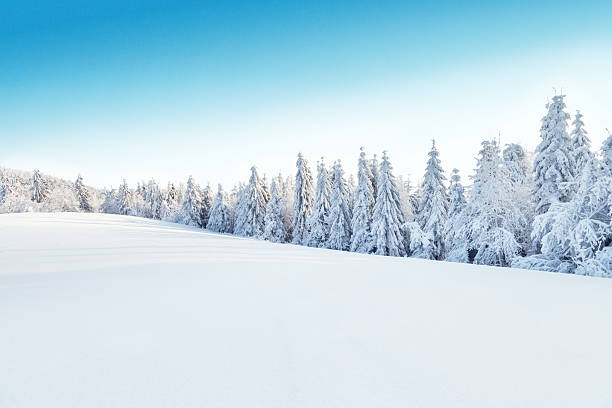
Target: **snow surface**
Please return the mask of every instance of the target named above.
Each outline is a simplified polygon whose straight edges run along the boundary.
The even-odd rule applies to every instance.
[[[140,218],[99,214],[0,214],[0,408],[11,407],[352,407],[612,407],[612,323],[612,280],[530,271],[358,254],[280,244],[216,234],[194,228]]]

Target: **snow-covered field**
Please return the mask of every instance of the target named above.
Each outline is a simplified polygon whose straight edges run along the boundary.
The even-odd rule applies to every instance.
[[[138,218],[96,214],[0,214],[0,407],[144,407],[348,407],[611,407],[612,399],[612,280],[558,274],[356,254],[278,244],[209,233],[202,230]]]

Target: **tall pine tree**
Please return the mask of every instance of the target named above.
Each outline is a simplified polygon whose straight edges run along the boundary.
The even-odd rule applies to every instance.
[[[380,167],[379,177],[377,181],[377,195],[373,213],[372,228],[373,241],[374,245],[373,250],[377,255],[394,256],[407,256],[407,245],[402,230],[405,223],[405,218],[401,208],[401,203],[399,193],[392,170],[391,164],[385,150]]]
[[[371,172],[362,146],[358,162],[357,185],[354,194],[353,209],[351,225],[352,231],[350,250],[354,252],[367,253],[371,251],[373,246],[371,229],[372,217],[374,206],[374,201],[373,188],[371,180]]]
[[[255,236],[257,237],[263,234],[265,224],[264,220],[267,202],[269,195],[264,187],[263,183],[259,176],[254,165],[251,169],[251,176],[242,196],[241,204],[236,215],[236,221],[234,229],[234,234],[248,237]]]
[[[421,188],[422,193],[417,220],[422,232],[431,234],[433,238],[433,258],[440,259],[444,251],[444,229],[447,217],[447,195],[446,188],[444,184],[445,179],[439,158],[439,154],[435,146],[435,141],[432,141],[432,150],[428,153],[429,157]]]
[[[292,242],[296,244],[301,244],[305,243],[309,233],[308,228],[308,220],[312,211],[313,199],[313,182],[310,170],[307,161],[300,152],[296,164],[297,170],[295,178],[294,195],[294,207],[293,205],[294,214],[292,226],[293,226],[293,238]]]
[[[590,148],[591,142],[587,135],[588,133],[584,128],[583,116],[579,110],[575,114],[575,120],[572,122],[573,128],[571,135],[571,142],[573,150],[576,167],[575,174],[577,178],[581,174],[584,167],[590,159],[592,155]]]
[[[331,180],[329,176],[328,171],[322,157],[317,167],[317,180],[313,209],[308,221],[309,227],[309,235],[305,245],[316,247],[323,247],[328,239],[330,226],[329,228],[328,219],[330,212],[331,186]]]
[[[333,180],[330,212],[329,217],[329,236],[327,240],[326,247],[331,249],[342,250],[348,250],[350,246],[351,232],[351,217],[348,200],[349,196],[347,193],[347,186],[340,160],[338,160],[333,167]]]

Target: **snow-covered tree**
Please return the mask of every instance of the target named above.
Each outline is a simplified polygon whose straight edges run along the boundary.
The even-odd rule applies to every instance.
[[[317,182],[315,192],[315,196],[312,211],[308,220],[309,233],[305,244],[314,247],[324,247],[329,235],[329,228],[328,219],[330,212],[331,186],[331,181],[323,157],[317,165]]]
[[[37,203],[41,203],[47,199],[49,195],[49,188],[47,182],[43,176],[38,170],[34,170],[31,180],[31,187],[32,193],[31,200]]]
[[[251,176],[241,198],[241,201],[238,207],[234,232],[237,235],[245,236],[249,237],[254,236],[259,236],[263,234],[265,225],[264,219],[265,215],[268,194],[264,188],[262,181],[259,177],[256,169],[253,165],[251,169]]]
[[[189,176],[182,204],[181,216],[180,217],[183,224],[195,226],[203,227],[201,216],[201,197],[199,189],[192,176]]]
[[[571,142],[573,150],[576,167],[575,175],[578,177],[582,172],[582,170],[586,164],[590,159],[592,155],[590,148],[591,142],[587,135],[588,133],[584,128],[584,123],[582,119],[583,116],[579,110],[575,114],[575,119],[572,124],[573,128],[571,135]]]
[[[295,179],[294,194],[294,201],[293,233],[292,231],[293,238],[292,242],[296,244],[303,244],[309,236],[308,225],[308,220],[312,211],[313,199],[313,182],[310,170],[306,160],[300,152],[296,163],[297,171]]]
[[[350,246],[351,234],[351,217],[348,200],[349,196],[347,193],[347,185],[342,167],[339,160],[334,164],[333,171],[333,178],[330,208],[330,212],[328,220],[329,226],[329,235],[325,247],[338,250],[348,250]]]
[[[445,179],[439,158],[439,154],[435,146],[435,141],[432,141],[432,150],[428,153],[429,157],[421,188],[421,199],[418,212],[417,221],[423,232],[431,234],[433,238],[433,255],[434,259],[440,259],[444,251],[444,232],[447,216],[447,195],[446,188],[444,184]]]
[[[406,220],[410,222],[414,220],[415,216],[418,212],[418,201],[413,203],[413,188],[410,181],[409,177],[404,177],[400,175],[397,178],[397,182],[400,195],[401,204]],[[417,208],[413,208],[414,205]]]
[[[221,183],[218,186],[218,192],[212,204],[207,225],[206,226],[207,229],[215,232],[226,233],[232,232],[232,223],[230,211],[228,205],[226,204],[226,200]]]
[[[604,142],[602,146],[601,151],[602,160],[603,164],[607,166],[608,169],[612,169],[612,134],[608,134],[607,138]]]
[[[401,208],[399,193],[392,170],[391,164],[385,150],[380,167],[379,177],[377,181],[377,196],[373,211],[372,230],[373,241],[374,245],[373,250],[377,255],[394,256],[407,256],[407,247],[402,229],[405,223],[405,218]]]
[[[453,247],[453,243],[455,238],[455,229],[458,228],[457,221],[463,211],[467,205],[467,201],[465,195],[465,188],[461,183],[461,179],[458,169],[454,168],[451,175],[449,191],[449,203],[447,215],[447,220],[445,226],[445,240],[446,244],[449,248]]]
[[[93,212],[92,199],[88,189],[84,185],[82,176],[79,174],[75,182],[74,187],[79,203],[79,207],[81,211],[88,212]]]
[[[104,199],[100,207],[100,211],[103,213],[112,214],[116,214],[119,212],[117,206],[118,201],[117,190],[111,188],[110,190],[105,191],[104,195]]]
[[[358,162],[357,185],[353,195],[353,208],[351,224],[352,233],[350,250],[354,252],[367,253],[371,252],[373,246],[371,229],[372,217],[374,206],[374,202],[373,188],[370,175],[371,171],[369,167],[363,147],[362,146]]]
[[[540,135],[542,140],[536,150],[536,156],[534,162],[534,189],[533,193],[536,206],[536,214],[544,214],[553,203],[569,201],[575,188],[574,179],[576,167],[570,138],[567,132],[569,116],[565,111],[564,95],[555,95],[552,103],[547,104],[548,113],[542,120],[541,131]]]
[[[533,228],[533,237],[542,243],[541,254],[521,260],[513,265],[532,269],[559,270],[589,275],[602,276],[602,267],[598,267],[596,259],[598,252],[612,244],[612,226],[611,222],[612,196],[612,176],[606,167],[592,156],[584,167],[580,180],[578,190],[570,202],[553,204],[547,212],[536,217]]]
[[[535,213],[534,203],[532,198],[533,184],[533,180],[530,168],[532,167],[528,156],[523,147],[518,144],[508,144],[503,152],[503,164],[509,177],[511,192],[511,196],[525,218],[525,228],[517,234],[517,239],[522,248],[522,252],[526,252],[531,247],[530,238],[530,229]]]
[[[376,154],[374,154],[372,160],[371,158],[370,167],[370,171],[369,176],[371,180],[373,191],[373,195],[375,200],[375,202],[378,196],[378,186],[377,186],[380,175],[379,171],[380,167],[377,158]]]
[[[453,241],[453,246],[446,260],[461,262],[472,261],[479,264],[505,266],[509,263],[519,254],[521,247],[517,239],[517,233],[525,226],[525,219],[519,208],[512,199],[512,191],[508,174],[501,160],[499,147],[495,141],[484,141],[479,156],[474,181],[467,206],[455,220],[455,235]]]
[[[118,214],[125,215],[134,215],[135,212],[133,207],[132,198],[132,194],[129,188],[125,179],[124,179],[118,190],[117,197],[117,202],[116,207]]]
[[[414,258],[427,259],[434,259],[435,248],[433,235],[429,232],[424,232],[420,227],[417,222],[410,222],[405,224],[402,228],[409,244],[409,256]]]
[[[202,225],[206,227],[208,220],[212,205],[213,197],[213,193],[209,183],[201,192],[201,215]]]
[[[278,185],[279,181],[282,183],[282,179],[273,179],[270,193],[271,197],[266,207],[265,224],[264,232],[262,238],[272,242],[281,243],[286,241],[287,235],[282,218],[283,203],[282,202],[282,184]]]

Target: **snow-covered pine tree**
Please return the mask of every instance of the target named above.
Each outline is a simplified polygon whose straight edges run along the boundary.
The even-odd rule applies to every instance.
[[[183,224],[195,226],[203,227],[201,216],[201,197],[199,189],[192,176],[189,176],[182,204],[181,215],[180,217]]]
[[[287,236],[284,224],[282,218],[282,211],[283,207],[282,198],[282,179],[273,178],[271,188],[271,197],[266,207],[265,224],[263,238],[271,242],[281,243],[286,241]],[[279,180],[281,184],[278,184]]]
[[[405,178],[401,175],[397,177],[398,190],[399,189],[402,208],[406,219],[409,222],[414,220],[417,211],[413,211],[412,194],[412,189],[411,183],[409,177]],[[418,207],[418,201],[417,203],[417,209]]]
[[[253,236],[258,237],[262,235],[264,230],[265,225],[264,220],[267,202],[267,195],[262,182],[258,175],[256,168],[253,166],[251,169],[251,176],[247,185],[243,193],[241,203],[238,208],[236,216],[236,223],[234,229],[234,234],[249,237]]]
[[[279,173],[277,180],[277,184],[282,200],[282,208],[281,215],[287,236],[287,241],[291,241],[291,236],[293,217],[294,182],[294,178],[289,176],[285,178]]]
[[[575,187],[574,182],[576,168],[571,141],[567,132],[569,116],[565,111],[564,95],[555,95],[552,103],[547,104],[548,113],[542,120],[540,135],[542,140],[536,150],[536,156],[534,162],[534,189],[533,194],[536,206],[536,214],[542,214],[546,212],[552,203],[567,202],[571,199]]]
[[[446,260],[461,262],[473,261],[475,263],[489,265],[506,266],[519,254],[521,247],[517,239],[518,233],[524,228],[525,218],[511,196],[512,190],[508,174],[501,160],[499,147],[495,141],[484,141],[479,155],[476,173],[467,206],[455,222],[457,228],[453,242],[453,247]]]
[[[310,170],[307,161],[300,152],[296,164],[297,170],[295,178],[294,193],[294,204],[293,209],[294,215],[292,224],[293,228],[292,234],[293,236],[292,242],[295,244],[304,244],[308,237],[308,220],[312,211],[313,199],[313,182]]]
[[[177,213],[180,207],[179,194],[174,184],[169,181],[166,193],[164,196],[164,202],[162,206],[161,219],[164,220],[173,222],[176,221]]]
[[[460,215],[467,205],[467,201],[465,195],[465,188],[461,183],[461,179],[458,169],[454,168],[452,171],[452,175],[450,179],[449,196],[449,205],[447,215],[447,220],[445,226],[445,241],[448,248],[452,248],[454,245],[455,233],[456,229],[460,228],[460,225],[457,225]]]
[[[603,164],[607,166],[607,168],[612,170],[612,134],[609,133],[607,138],[604,142],[602,146],[601,151],[602,160]]]
[[[304,244],[313,247],[324,247],[329,235],[329,228],[328,219],[330,212],[331,186],[331,179],[324,161],[323,156],[317,164],[317,182],[315,192],[315,196],[313,204],[313,208],[308,220],[308,226],[309,232],[308,237]]]
[[[571,135],[571,142],[573,150],[576,167],[575,176],[579,177],[582,172],[582,170],[586,164],[590,159],[592,155],[590,148],[591,146],[591,142],[587,135],[588,133],[584,128],[583,116],[579,110],[577,109],[574,122],[572,122],[573,128]]]
[[[375,202],[378,196],[378,188],[377,186],[380,175],[379,169],[380,169],[376,154],[374,154],[372,160],[371,158],[370,167],[370,172],[369,177],[370,177],[373,190],[373,195],[375,200]]]
[[[373,250],[375,254],[387,256],[407,256],[407,244],[402,229],[405,223],[405,218],[401,208],[399,193],[392,170],[391,164],[385,150],[380,167],[379,177],[377,181],[377,194],[376,201],[374,206],[372,224]]]
[[[353,208],[354,198],[354,193],[356,188],[356,184],[354,175],[352,174],[351,173],[347,179],[347,199],[349,207],[349,211],[350,211],[352,215]]]
[[[326,247],[331,249],[342,250],[347,250],[350,248],[351,232],[351,216],[348,201],[347,186],[340,160],[334,164],[333,171],[333,180],[330,207],[330,213],[328,218],[329,228],[329,236],[326,242]]]
[[[158,184],[154,181],[152,181],[151,194],[151,216],[153,219],[162,220],[162,213],[165,212],[165,198]]]
[[[218,192],[212,204],[208,221],[206,228],[214,232],[227,233],[232,232],[232,223],[230,210],[227,204],[221,183],[218,186]]]
[[[42,203],[48,198],[49,194],[49,189],[48,184],[42,174],[38,170],[34,170],[31,180],[31,187],[32,193],[31,200],[37,203]]]
[[[123,215],[134,215],[135,212],[133,207],[132,198],[132,194],[129,188],[125,179],[124,179],[118,190],[117,197],[117,202],[116,207],[118,214]]]
[[[353,197],[354,198],[351,225],[352,233],[350,250],[354,252],[367,253],[371,252],[373,244],[372,239],[371,227],[374,204],[373,188],[370,177],[371,173],[363,147],[361,147],[358,163],[357,184]]]
[[[209,182],[206,187],[201,191],[201,215],[202,225],[205,226],[207,225],[212,205],[213,197],[213,193]]]
[[[598,259],[599,252],[612,244],[612,175],[605,165],[599,162],[595,157],[591,157],[584,168],[579,183],[579,189],[569,203],[554,203],[547,212],[535,218],[532,236],[542,243],[541,254],[521,259],[514,263],[513,266],[531,269],[560,272],[576,273],[595,276],[608,276],[612,274],[602,259]]]
[[[92,199],[90,194],[88,190],[84,185],[82,176],[78,175],[74,185],[74,189],[76,193],[79,203],[79,207],[81,211],[88,212],[93,212]]]
[[[503,164],[508,174],[511,190],[511,196],[525,218],[525,228],[517,234],[517,240],[521,245],[523,254],[527,252],[531,246],[530,233],[531,225],[535,216],[535,206],[532,198],[533,184],[533,179],[530,169],[532,166],[527,154],[521,145],[517,144],[508,144],[503,152]]]
[[[432,141],[432,148],[428,154],[429,157],[421,188],[422,193],[417,220],[418,223],[424,233],[430,233],[433,238],[433,259],[440,259],[444,252],[444,232],[447,216],[448,199],[446,189],[444,182],[445,179],[439,158],[439,154],[435,146],[435,141]]]
[[[102,213],[113,214],[118,214],[117,204],[118,200],[117,194],[117,190],[111,188],[111,189],[104,191],[104,200],[100,206],[100,210]]]

